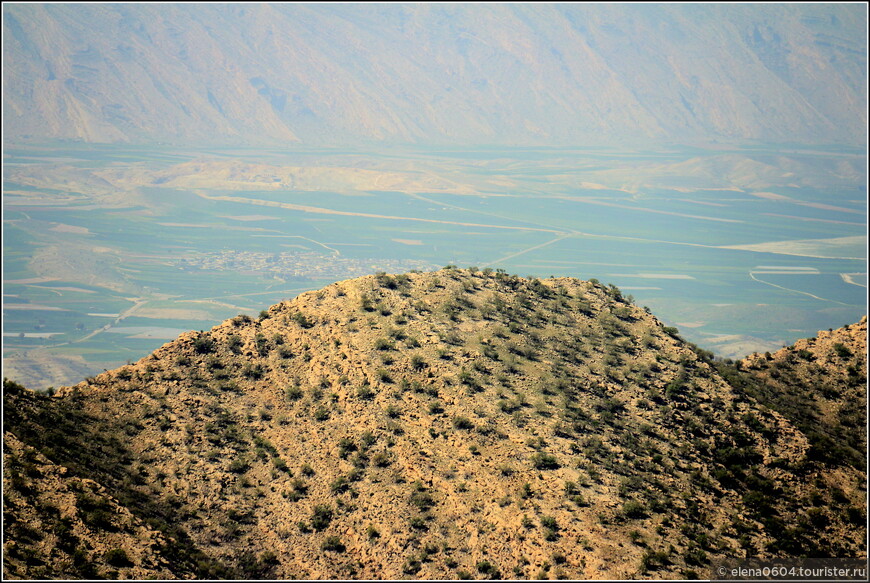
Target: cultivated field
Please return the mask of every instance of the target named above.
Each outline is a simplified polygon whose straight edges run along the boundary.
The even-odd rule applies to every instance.
[[[773,349],[820,330],[856,321],[866,312],[866,193],[862,152],[768,149],[707,151],[688,147],[659,152],[578,149],[384,150],[377,153],[354,151],[174,150],[70,145],[6,150],[4,180],[4,369],[8,376],[36,388],[75,382],[83,375],[135,360],[184,330],[205,329],[241,312],[254,314],[274,303],[338,280],[381,271],[429,270],[448,264],[498,268],[522,275],[565,275],[615,284],[691,340],[725,357]]]

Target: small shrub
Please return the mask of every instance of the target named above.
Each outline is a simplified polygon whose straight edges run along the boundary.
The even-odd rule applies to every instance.
[[[106,552],[105,557],[106,562],[111,565],[117,567],[127,567],[134,566],[124,549],[115,548]]]
[[[417,558],[412,556],[407,559],[403,565],[402,569],[404,574],[412,575],[417,574],[422,569],[422,565],[421,561]]]
[[[379,272],[375,274],[375,278],[379,286],[389,289],[396,289],[398,286],[397,281],[392,277],[388,275],[384,272]]]
[[[331,535],[326,538],[322,545],[322,549],[326,551],[339,552],[345,552],[346,548],[339,536]]]
[[[205,363],[207,368],[212,371],[219,370],[223,370],[226,366],[218,356],[213,355],[208,358]],[[226,379],[226,376],[222,377]]]
[[[349,479],[345,476],[340,476],[331,483],[330,488],[332,492],[336,494],[345,492],[350,488],[350,484]]]
[[[663,327],[662,329],[665,333],[674,338],[679,339],[679,330],[675,327]]]
[[[350,438],[345,437],[340,439],[338,446],[339,448],[339,455],[342,459],[346,459],[349,454],[357,450],[357,447]]]
[[[654,551],[649,548],[644,554],[641,560],[641,571],[645,572],[658,569],[670,563],[670,561],[667,553],[663,551]]]
[[[410,498],[410,503],[422,511],[426,511],[436,504],[430,493],[424,492],[418,492],[413,492]]]
[[[260,356],[264,356],[268,354],[269,350],[268,341],[264,334],[260,333],[257,333],[254,340],[257,351]]]
[[[305,329],[309,329],[316,325],[314,321],[308,319],[305,315],[300,312],[295,312],[291,318],[301,327]]]
[[[250,316],[245,314],[240,314],[232,319],[232,323],[234,327],[238,327],[245,323],[249,323],[253,321]]]
[[[559,468],[560,464],[554,455],[541,452],[532,455],[531,458],[532,463],[535,468],[541,470],[550,470]]]
[[[853,354],[851,350],[842,343],[834,343],[833,348],[836,353],[840,358],[845,359],[851,357]]]
[[[703,550],[696,547],[692,547],[685,551],[684,555],[684,559],[687,565],[691,565],[702,566],[708,564],[708,559],[707,555]]]
[[[365,450],[367,449],[376,443],[378,437],[370,431],[364,431],[360,436],[360,442]]]
[[[394,344],[385,338],[379,338],[375,343],[375,349],[382,351],[394,350],[395,348]]]
[[[640,502],[633,500],[629,500],[623,505],[622,512],[626,518],[635,519],[639,519],[648,516],[647,508]]]
[[[426,368],[427,364],[424,358],[418,355],[411,356],[411,365],[412,369],[416,371],[420,371]]]
[[[415,516],[417,517],[412,517],[409,521],[409,526],[414,529],[424,531],[429,529],[426,519],[420,516]]]
[[[244,458],[237,458],[231,462],[229,467],[229,471],[233,473],[241,474],[247,471],[250,467],[249,462]]]
[[[199,335],[194,341],[194,348],[197,353],[202,354],[206,354],[211,353],[214,349],[214,343],[212,339],[208,336],[204,335]]]
[[[254,380],[258,380],[262,378],[265,374],[265,367],[261,364],[253,364],[248,363],[243,367],[242,374],[247,378]]]
[[[331,523],[333,516],[333,510],[327,505],[318,505],[314,507],[311,521],[311,525],[315,530],[320,531],[324,530]]]
[[[474,428],[474,424],[467,418],[462,416],[458,416],[453,419],[453,426],[457,429],[469,430]]]
[[[372,458],[372,463],[377,467],[385,467],[389,466],[392,462],[390,455],[386,452],[377,452]]]
[[[552,530],[558,530],[558,526],[557,522],[555,518],[550,516],[542,516],[540,519],[541,525],[545,528]]]
[[[520,497],[523,499],[527,499],[531,498],[534,494],[530,483],[527,482],[523,484],[520,493]]]
[[[459,372],[458,377],[461,383],[470,386],[476,386],[477,382],[473,374],[468,371],[464,369]]]
[[[295,478],[291,482],[291,486],[292,490],[288,490],[283,493],[283,496],[293,503],[305,497],[308,491],[308,487],[301,479]]]

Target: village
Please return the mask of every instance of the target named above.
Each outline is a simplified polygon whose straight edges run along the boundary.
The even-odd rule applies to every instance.
[[[233,271],[248,275],[270,275],[283,279],[297,278],[316,280],[332,279],[337,280],[356,277],[380,271],[391,273],[403,273],[414,269],[425,270],[438,269],[436,265],[421,260],[376,258],[361,258],[319,253],[308,251],[298,251],[275,253],[233,250],[224,250],[210,253],[191,253],[179,261],[179,268],[186,271]]]

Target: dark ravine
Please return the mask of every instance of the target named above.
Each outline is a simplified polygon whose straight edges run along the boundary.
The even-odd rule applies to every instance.
[[[706,577],[713,558],[809,556],[866,557],[864,435],[851,430],[865,425],[866,320],[775,353],[726,364],[689,345],[646,310],[634,306],[615,288],[569,278],[535,280],[495,271],[448,268],[435,272],[369,276],[340,282],[264,310],[257,320],[242,315],[206,331],[186,333],[139,361],[44,396],[4,381],[4,578],[256,578],[365,579],[536,578],[605,579]],[[849,455],[817,455],[834,444]]]

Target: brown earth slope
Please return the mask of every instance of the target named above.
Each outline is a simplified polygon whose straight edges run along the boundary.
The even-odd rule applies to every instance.
[[[860,322],[836,330],[820,331],[817,337],[798,341],[792,346],[764,355],[754,354],[741,361],[741,368],[748,373],[747,392],[786,416],[807,434],[813,446],[810,455],[815,459],[846,462],[860,469],[866,468],[866,435],[867,321],[866,315]]]
[[[438,272],[370,276],[338,283],[264,310],[257,321],[242,315],[207,331],[186,333],[139,362],[99,375],[47,398],[7,383],[5,393],[6,465],[6,577],[117,575],[121,577],[166,576],[167,563],[176,577],[307,578],[664,578],[703,577],[712,558],[752,556],[864,556],[864,472],[855,467],[812,458],[809,439],[786,418],[725,381],[710,361],[647,312],[629,304],[616,288],[567,278],[529,280],[499,272],[447,268]],[[111,495],[107,531],[118,534],[110,540],[73,524],[74,538],[56,529],[42,499],[21,493],[37,479],[29,475],[26,455],[35,456],[38,474],[68,476],[56,489],[71,490],[73,477]],[[67,499],[67,513],[86,517],[89,505]],[[125,549],[126,563],[111,554],[112,548]],[[45,553],[55,536],[60,555]]]
[[[22,443],[11,434],[5,434],[4,441],[6,498],[3,506],[10,533],[5,542],[5,577],[95,578],[99,576],[114,578],[123,570],[125,577],[143,579],[147,577],[176,578],[190,573],[171,567],[164,553],[167,542],[163,535],[144,524],[141,519],[119,504],[103,486],[91,480],[74,475],[65,467],[54,464],[34,449]]]

